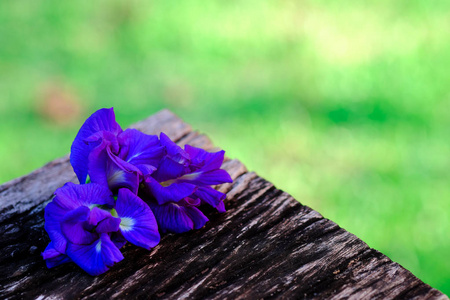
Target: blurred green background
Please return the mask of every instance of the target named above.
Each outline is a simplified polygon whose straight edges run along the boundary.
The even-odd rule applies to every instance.
[[[450,294],[450,1],[406,0],[348,1],[276,1],[254,0],[214,1],[16,1],[0,1],[0,181],[4,182],[27,173],[68,152],[72,141],[83,120],[98,108],[115,106],[118,121],[125,127],[163,108],[169,108],[199,130],[206,133],[233,158],[237,158],[303,203],[312,207],[404,266],[425,282]]]

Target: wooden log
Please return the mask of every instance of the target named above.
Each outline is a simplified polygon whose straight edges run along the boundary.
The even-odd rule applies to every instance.
[[[159,245],[150,251],[129,244],[122,249],[125,259],[102,276],[91,277],[74,264],[67,264],[48,270],[40,254],[50,240],[43,228],[45,205],[51,200],[54,190],[68,181],[77,182],[66,155],[25,176],[0,185],[0,299],[52,298],[89,299],[130,298],[173,299],[185,298],[248,299],[279,297],[284,298],[333,299],[386,299],[401,298],[448,299],[445,295],[425,284],[408,271],[379,252],[368,247],[364,242],[308,207],[304,206],[287,194],[252,172],[247,172],[245,166],[237,160],[228,160],[222,165],[232,176],[234,183],[220,186],[220,190],[227,193],[226,213],[220,214],[211,209],[206,212],[210,220],[204,228],[183,234],[165,234]],[[181,144],[187,143],[209,149],[214,147],[206,136],[191,131],[191,127],[183,122],[169,111],[164,110],[132,126],[148,134],[157,134],[162,131]]]

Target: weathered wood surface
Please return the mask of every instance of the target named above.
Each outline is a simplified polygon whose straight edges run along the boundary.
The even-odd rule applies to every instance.
[[[43,228],[45,206],[50,200],[55,189],[63,185],[67,181],[75,182],[76,178],[66,156],[52,162],[24,177],[8,182],[0,187],[0,298],[12,299],[81,298],[97,299],[122,298],[182,298],[257,299],[262,298],[367,299],[414,298],[423,299],[448,299],[445,295],[423,283],[408,271],[377,251],[368,247],[364,242],[308,207],[302,205],[289,195],[277,189],[269,182],[250,172],[238,160],[227,160],[222,167],[229,171],[235,182],[221,186],[222,191],[227,192],[226,213],[218,214],[212,210],[208,211],[209,223],[202,229],[178,235],[168,234],[163,237],[160,244],[150,251],[128,245],[122,250],[125,258],[108,272],[98,277],[89,276],[74,264],[67,264],[48,270],[40,255],[50,240]],[[180,144],[187,143],[209,149],[213,146],[207,137],[191,131],[190,127],[168,111],[162,111],[133,126],[146,133],[155,134],[163,131]]]

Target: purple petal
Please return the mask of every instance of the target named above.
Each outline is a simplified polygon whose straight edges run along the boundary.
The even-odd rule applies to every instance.
[[[74,210],[67,213],[64,217],[61,223],[61,230],[64,235],[69,242],[76,244],[90,244],[98,238],[97,234],[89,231],[86,229],[88,217],[89,217],[90,209],[85,206],[81,206]]]
[[[131,190],[135,193],[137,193],[139,187],[140,177],[140,169],[138,172],[134,171],[128,171],[123,169],[118,166],[113,162],[109,162],[107,170],[107,180],[109,188],[114,191],[118,190],[120,188],[127,188]]]
[[[99,239],[88,245],[78,245],[70,243],[68,244],[67,255],[78,265],[89,274],[94,276],[99,275],[107,271],[113,264],[122,260],[123,256],[120,251],[111,240],[108,234],[102,233]]]
[[[66,263],[71,262],[71,259],[66,255],[61,253],[54,248],[53,242],[50,242],[42,254],[43,258],[46,262],[47,267],[50,268]]]
[[[191,219],[190,215],[186,212],[186,208],[178,205],[174,203],[168,203],[161,205],[154,203],[150,202],[149,205],[153,212],[157,220],[159,229],[163,233],[167,232],[180,233],[186,232],[194,228],[194,223]]]
[[[194,229],[199,229],[203,227],[209,219],[197,208],[193,206],[189,207],[185,207],[185,210],[187,214],[193,222],[194,224]]]
[[[111,213],[110,212],[103,209],[97,207],[93,207],[90,212],[88,220],[88,224],[92,225],[93,226],[97,226],[98,223],[109,217],[111,217]]]
[[[122,248],[126,243],[127,242],[126,240],[123,236],[120,231],[116,231],[118,232],[113,232],[110,234],[110,238],[113,243],[115,244],[118,249]]]
[[[118,153],[120,148],[117,136],[116,134],[106,131],[100,131],[85,139],[85,141],[90,147],[91,151],[95,148],[105,149],[106,148],[110,149],[113,153]]]
[[[141,164],[142,165],[138,165],[138,167],[142,174],[144,178],[146,178],[152,174],[157,170],[157,168],[151,165]]]
[[[105,233],[101,233],[101,248],[102,256],[103,260],[107,266],[112,266],[117,262],[122,261],[123,257],[122,253],[120,251],[111,240],[109,235]]]
[[[194,195],[201,199],[202,201],[207,203],[213,207],[218,209],[219,210],[218,206],[221,204],[226,197],[226,194],[220,192],[210,187],[200,187],[196,190]]]
[[[148,135],[141,132],[135,129],[127,129],[119,135],[119,142],[121,146],[119,156],[121,158],[127,162],[132,164],[136,166],[142,164],[147,165],[158,166],[159,161],[161,160],[164,154],[164,148],[156,135]]]
[[[71,147],[70,161],[77,176],[80,182],[81,183],[85,183],[88,172],[88,158],[91,148],[85,141],[87,138],[100,131],[107,131],[112,133],[117,136],[122,130],[115,120],[114,110],[111,108],[109,109],[101,109],[92,114],[84,123],[77,134]]]
[[[185,149],[191,158],[191,165],[195,166],[205,172],[217,169],[221,167],[224,157],[225,151],[220,151],[213,153],[208,152],[203,149],[195,147],[189,145],[185,145]]]
[[[200,210],[195,207],[191,206],[182,206],[175,203],[167,203],[163,205],[159,205],[150,201],[150,206],[153,211],[158,222],[159,227],[162,232],[168,232],[181,233],[186,232],[193,229],[198,229],[204,226],[208,219]]]
[[[188,154],[180,147],[170,139],[167,135],[162,132],[160,134],[160,139],[161,143],[165,148],[167,155],[175,161],[181,164],[186,164],[189,160],[190,159],[189,154]]]
[[[62,253],[65,253],[67,243],[66,239],[62,233],[60,224],[63,218],[67,211],[54,202],[50,202],[46,206],[44,215],[45,219],[44,227],[50,238],[56,250]]]
[[[111,163],[111,161],[115,162],[114,158],[115,154],[119,152],[119,144],[116,136],[114,136],[109,132],[103,132],[103,131],[96,134],[88,139],[94,141],[98,138],[98,145],[92,148],[88,157],[88,173],[90,177],[91,182],[99,184],[105,187],[108,187],[108,168]]]
[[[164,157],[159,164],[157,170],[151,175],[159,182],[163,182],[178,178],[186,173],[186,167],[183,165],[179,163],[168,157]]]
[[[224,201],[220,202],[218,206],[215,207],[219,213],[223,213],[227,211],[226,210],[224,202],[222,202]]]
[[[153,213],[147,204],[134,194],[126,189],[120,189],[119,192],[115,208],[121,220],[120,227],[120,231],[126,240],[138,246],[148,249],[156,246],[160,240],[157,223]]]
[[[75,209],[81,206],[85,206],[90,207],[94,205],[105,205],[114,206],[114,200],[111,191],[106,188],[94,183],[79,185],[68,182],[62,187],[56,190],[55,193],[56,196],[53,200],[53,202],[57,203],[61,208],[67,211]]]
[[[140,170],[136,167],[124,161],[113,154],[109,148],[102,149],[98,147],[91,152],[89,159],[89,172],[92,182],[99,184],[112,190],[116,190],[121,187],[127,187],[137,193],[139,182],[139,176]]]
[[[163,204],[169,202],[177,202],[186,197],[192,195],[196,188],[196,186],[190,183],[179,183],[175,182],[167,186],[163,186],[153,178],[150,177],[146,179],[145,184],[150,194],[156,199],[159,204]]]
[[[121,219],[110,216],[110,217],[107,218],[101,221],[98,225],[96,229],[96,232],[101,233],[106,233],[115,232],[119,230],[119,226],[121,222]]]
[[[111,160],[109,153],[110,149],[106,147],[97,147],[92,150],[88,158],[88,163],[89,175],[92,183],[96,183],[106,188],[109,188],[108,181],[108,174],[109,164],[115,164]]]
[[[201,172],[201,171],[184,175],[177,180],[180,182],[188,182],[192,184],[201,185],[212,185],[221,184],[227,182],[233,182],[228,172],[222,169],[218,169],[206,172]]]
[[[89,207],[95,205],[104,205],[112,207],[115,201],[110,190],[94,183],[91,183],[83,185],[74,185],[80,198],[80,202],[85,206]]]

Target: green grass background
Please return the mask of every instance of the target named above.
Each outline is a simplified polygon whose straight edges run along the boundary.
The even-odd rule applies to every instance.
[[[118,121],[125,127],[163,108],[169,108],[199,130],[206,133],[233,158],[237,158],[303,203],[319,211],[411,271],[422,280],[447,294],[450,290],[450,1],[406,0],[348,1],[276,0],[192,1],[34,1],[0,1],[0,183],[22,175],[68,152],[73,138],[85,118],[98,108],[115,106]],[[56,123],[42,114],[42,89],[55,82],[72,95],[84,110],[69,126]]]

